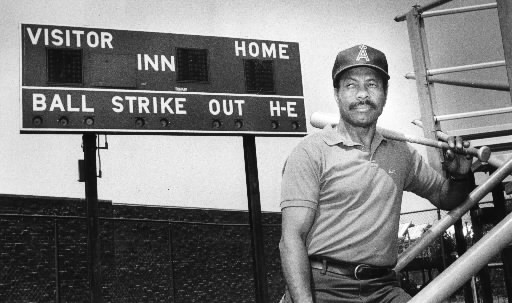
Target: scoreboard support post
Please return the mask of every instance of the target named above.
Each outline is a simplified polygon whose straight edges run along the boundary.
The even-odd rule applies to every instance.
[[[254,135],[243,135],[243,141],[245,168],[248,205],[250,220],[252,251],[255,283],[256,299],[256,303],[264,303],[268,302],[268,286],[266,278],[266,273],[263,234],[261,220],[261,209],[258,174],[256,148]]]
[[[87,232],[88,236],[87,241],[88,271],[88,279],[90,290],[90,302],[103,302],[101,291],[101,251],[98,227],[99,225],[98,215],[99,211],[98,202],[96,165],[96,134],[92,133],[83,134],[83,142],[85,177],[85,190],[87,213]]]
[[[103,302],[101,291],[101,251],[99,233],[99,209],[98,204],[96,154],[97,147],[96,142],[97,135],[93,133],[84,133],[83,138],[85,190],[87,213],[87,228],[88,236],[87,241],[88,269],[88,280],[90,288],[90,302]],[[256,303],[264,303],[268,302],[268,286],[266,274],[263,233],[261,219],[261,206],[258,175],[257,158],[255,139],[255,135],[243,135],[243,143],[246,181],[249,215],[249,219],[251,234],[251,248],[253,261]]]

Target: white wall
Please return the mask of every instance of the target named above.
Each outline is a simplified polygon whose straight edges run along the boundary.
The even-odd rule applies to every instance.
[[[78,182],[77,161],[83,157],[80,135],[19,135],[20,46],[19,23],[28,23],[105,28],[288,41],[299,42],[307,116],[316,111],[336,113],[337,107],[333,100],[330,74],[334,57],[340,49],[364,42],[387,53],[391,77],[388,103],[379,125],[414,135],[422,135],[422,131],[411,125],[410,121],[420,116],[414,81],[405,80],[403,75],[413,70],[406,24],[394,22],[393,17],[406,11],[417,2],[408,0],[382,1],[363,0],[355,1],[329,0],[306,1],[292,0],[281,1],[259,0],[231,1],[212,0],[118,1],[82,0],[43,1],[3,1],[0,23],[2,70],[0,74],[0,137],[0,193],[68,197],[84,197],[84,184]],[[99,199],[111,199],[117,203],[236,209],[247,209],[242,141],[239,137],[131,136],[108,136],[109,149],[101,151],[103,178],[98,180]],[[262,211],[278,211],[281,167],[287,155],[300,139],[296,138],[257,138]],[[427,203],[407,194],[404,211],[428,207]],[[437,26],[441,38],[453,41],[451,32]],[[444,54],[452,53],[441,44],[434,58],[444,58]],[[455,1],[451,6],[468,5],[487,1]],[[493,57],[500,57],[499,46],[492,46]],[[464,49],[455,47],[455,51],[463,54],[470,45],[464,45]],[[461,24],[473,22],[465,18]]]

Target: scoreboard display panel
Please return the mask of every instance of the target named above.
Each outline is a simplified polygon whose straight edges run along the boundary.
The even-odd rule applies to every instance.
[[[289,42],[149,32],[47,25],[21,24],[22,53],[21,58],[21,133],[82,133],[86,132],[128,134],[224,134],[229,135],[246,134],[300,136],[307,134],[298,42]]]

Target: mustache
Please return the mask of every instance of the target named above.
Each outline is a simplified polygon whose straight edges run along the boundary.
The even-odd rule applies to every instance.
[[[376,109],[377,107],[375,103],[368,99],[366,100],[364,100],[352,103],[349,107],[349,109],[354,109],[359,106],[364,105],[370,106],[372,109]]]

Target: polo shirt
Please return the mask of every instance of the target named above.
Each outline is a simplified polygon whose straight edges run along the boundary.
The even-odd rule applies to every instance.
[[[306,207],[315,210],[315,220],[306,239],[308,256],[320,256],[345,262],[362,263],[379,266],[392,266],[396,264],[398,252],[398,230],[403,190],[412,192],[431,201],[435,206],[439,205],[439,196],[444,179],[438,172],[431,168],[416,150],[406,142],[385,139],[379,132],[375,132],[370,151],[364,151],[361,144],[352,141],[346,130],[327,127],[321,131],[308,135],[296,146],[287,159],[283,169],[280,207]]]

